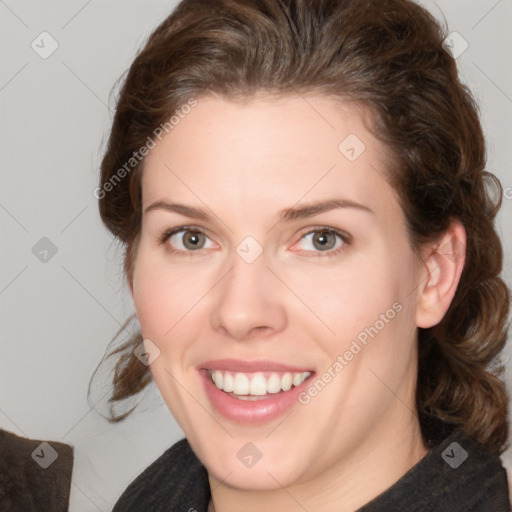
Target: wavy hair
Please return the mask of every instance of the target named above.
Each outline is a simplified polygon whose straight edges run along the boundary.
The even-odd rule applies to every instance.
[[[124,269],[127,280],[131,280],[141,224],[141,178],[144,160],[133,159],[136,152],[155,136],[156,130],[191,99],[213,92],[229,99],[248,98],[259,92],[278,95],[314,92],[364,104],[375,114],[374,135],[388,147],[393,157],[388,170],[390,183],[396,190],[406,218],[411,247],[416,248],[440,235],[453,219],[460,219],[467,232],[466,261],[456,294],[442,322],[431,328],[418,330],[419,357],[416,404],[424,439],[433,440],[437,425],[461,428],[491,452],[503,452],[507,442],[507,395],[500,377],[500,354],[507,340],[509,292],[500,275],[502,268],[502,248],[493,223],[501,202],[502,188],[496,177],[485,170],[485,144],[476,104],[468,88],[459,79],[455,60],[442,45],[448,31],[427,11],[410,0],[192,0],[183,0],[149,37],[128,70],[118,94],[116,110],[101,168],[101,178],[97,193],[102,221],[124,247]],[[105,357],[115,359],[111,405],[134,396],[151,381],[149,369],[136,358],[132,350],[142,341],[139,331]],[[109,421],[120,421],[134,408],[120,415],[112,413]]]

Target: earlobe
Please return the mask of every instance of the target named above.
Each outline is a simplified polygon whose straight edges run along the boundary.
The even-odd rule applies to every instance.
[[[418,287],[418,299],[416,313],[416,323],[418,327],[427,328],[434,326],[440,322],[449,308],[458,286],[465,262],[466,234],[464,227],[460,222],[453,220],[447,229],[435,243],[428,244],[422,252],[423,256],[423,270],[420,277],[421,280]]]

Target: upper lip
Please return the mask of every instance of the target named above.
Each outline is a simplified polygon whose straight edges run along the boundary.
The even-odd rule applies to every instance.
[[[294,366],[268,360],[254,360],[254,361],[230,359],[217,359],[207,361],[199,365],[199,369],[220,370],[226,370],[236,372],[249,372],[268,371],[291,372],[299,373],[300,372],[312,371],[311,369],[302,367]]]

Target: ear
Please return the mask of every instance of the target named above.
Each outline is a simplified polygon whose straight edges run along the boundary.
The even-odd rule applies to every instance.
[[[433,243],[427,244],[422,250],[422,257],[420,277],[420,283],[418,287],[418,296],[416,312],[416,326],[423,328],[429,328],[439,323],[447,311],[455,294],[465,262],[466,234],[464,227],[460,222],[453,220],[446,231]]]

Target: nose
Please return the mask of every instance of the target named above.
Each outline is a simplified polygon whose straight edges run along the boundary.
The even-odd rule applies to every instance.
[[[238,341],[250,340],[256,337],[267,337],[285,328],[287,321],[285,306],[282,299],[283,295],[282,285],[266,265],[265,252],[250,264],[234,253],[231,269],[215,289],[215,294],[212,306],[211,320],[212,328],[223,335]]]

